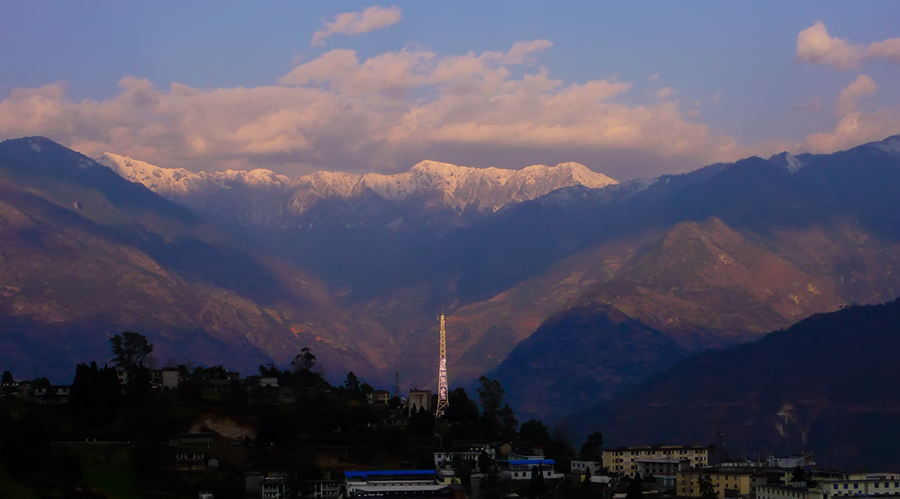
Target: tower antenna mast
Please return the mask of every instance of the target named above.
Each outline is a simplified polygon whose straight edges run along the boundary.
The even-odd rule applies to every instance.
[[[446,355],[446,344],[445,317],[442,311],[440,318],[440,355],[439,364],[438,397],[435,417],[439,418],[443,416],[446,408],[449,406],[448,390],[448,379]]]

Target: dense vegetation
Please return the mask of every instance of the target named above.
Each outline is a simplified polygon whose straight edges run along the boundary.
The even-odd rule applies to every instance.
[[[385,405],[371,405],[365,397],[375,390],[350,371],[341,385],[331,386],[322,375],[313,352],[304,348],[286,370],[273,365],[259,365],[260,377],[277,378],[278,388],[249,384],[221,366],[177,366],[184,381],[173,390],[151,389],[151,371],[143,363],[154,347],[137,333],[123,333],[112,338],[113,365],[78,364],[68,400],[65,404],[37,404],[40,399],[15,393],[24,387],[50,387],[46,380],[15,383],[12,372],[3,373],[4,397],[0,398],[0,497],[196,497],[199,491],[213,492],[216,498],[244,497],[243,473],[281,470],[296,475],[301,484],[328,477],[341,478],[340,472],[349,469],[433,469],[433,451],[457,441],[517,442],[530,447],[542,447],[548,457],[566,463],[574,455],[564,429],[551,430],[537,419],[519,425],[498,381],[482,377],[475,402],[462,387],[452,390],[447,415],[437,421],[431,411],[420,410],[407,417],[396,395]],[[176,465],[176,454],[195,451],[215,460],[218,466],[188,471]],[[212,443],[197,446],[169,439],[190,431],[215,433]],[[492,471],[482,484],[486,493],[496,496],[506,485],[499,482],[495,462],[484,464]],[[472,472],[461,463],[454,463],[467,482]],[[124,371],[127,383],[119,383]]]

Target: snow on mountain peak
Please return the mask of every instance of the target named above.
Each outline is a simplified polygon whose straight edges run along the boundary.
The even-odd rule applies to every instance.
[[[202,196],[215,191],[243,186],[256,190],[276,189],[290,196],[288,211],[301,214],[323,199],[353,199],[370,192],[384,199],[401,201],[413,198],[428,199],[430,206],[441,206],[459,210],[474,209],[478,211],[492,212],[510,204],[534,199],[561,188],[581,185],[590,188],[599,188],[619,183],[605,175],[592,171],[582,164],[571,162],[554,166],[534,165],[518,170],[494,168],[474,168],[429,160],[421,161],[405,172],[397,174],[354,174],[339,172],[319,171],[294,180],[266,169],[242,170],[229,170],[211,173],[194,173],[181,168],[163,168],[141,161],[111,153],[105,153],[96,158],[97,162],[110,168],[126,179],[137,182],[166,197],[186,199],[191,196]]]

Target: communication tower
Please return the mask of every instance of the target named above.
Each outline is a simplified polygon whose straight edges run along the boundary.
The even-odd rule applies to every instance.
[[[443,312],[440,317],[440,349],[438,391],[438,397],[435,418],[443,417],[445,409],[449,406],[448,390],[448,379],[446,355],[446,346],[445,317]]]

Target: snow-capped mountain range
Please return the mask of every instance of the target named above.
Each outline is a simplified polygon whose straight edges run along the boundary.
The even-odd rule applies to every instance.
[[[160,195],[196,208],[210,205],[207,198],[238,197],[256,197],[258,202],[252,203],[258,212],[260,202],[265,202],[269,211],[274,209],[285,215],[301,216],[320,201],[340,201],[351,202],[375,196],[384,200],[402,202],[414,199],[429,208],[492,213],[508,205],[534,199],[561,188],[576,186],[600,188],[619,183],[606,175],[592,171],[582,164],[569,162],[555,166],[535,165],[519,170],[467,167],[433,161],[422,161],[403,173],[393,175],[348,173],[321,171],[294,179],[263,169],[244,171],[204,172],[194,173],[181,168],[165,168],[127,157],[107,152],[94,159],[110,168],[124,178],[144,185]]]

